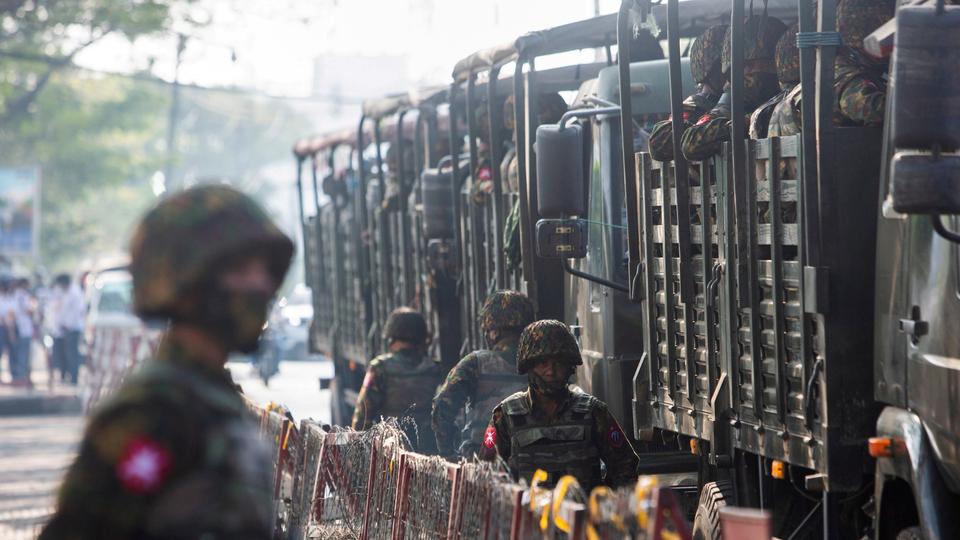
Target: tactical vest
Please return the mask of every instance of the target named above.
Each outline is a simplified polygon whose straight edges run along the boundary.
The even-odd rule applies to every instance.
[[[507,397],[526,388],[527,384],[527,377],[517,373],[515,359],[516,349],[504,351],[479,350],[475,352],[478,364],[477,386],[465,414],[465,424],[462,433],[461,455],[469,457],[480,449],[485,431],[491,420],[493,409]]]
[[[507,462],[514,474],[529,481],[538,468],[548,472],[548,480],[541,485],[552,488],[562,476],[569,474],[577,478],[581,486],[588,492],[600,483],[601,477],[599,450],[593,434],[594,422],[591,413],[594,396],[576,391],[570,398],[572,401],[552,424],[547,425],[539,423],[533,418],[528,393],[517,393],[507,399],[501,404],[506,415],[510,433],[510,456]]]
[[[420,429],[430,426],[432,400],[437,388],[444,378],[442,367],[427,356],[418,353],[398,352],[384,356],[381,365],[388,381],[381,413],[384,417],[413,417]]]

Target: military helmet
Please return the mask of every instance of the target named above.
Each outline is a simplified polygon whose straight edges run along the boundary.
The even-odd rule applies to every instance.
[[[778,79],[781,83],[794,83],[799,82],[800,78],[799,55],[799,50],[796,44],[796,36],[798,32],[798,24],[795,23],[786,30],[777,43],[775,56]]]
[[[399,340],[417,344],[425,343],[428,333],[426,322],[421,313],[409,307],[401,307],[392,311],[388,317],[383,329],[383,339],[387,341],[395,340]]]
[[[175,317],[183,315],[182,306],[214,271],[230,257],[250,253],[263,253],[275,284],[281,284],[290,264],[294,248],[292,241],[279,230],[259,205],[243,193],[224,185],[208,185],[188,189],[164,199],[145,215],[135,230],[130,246],[134,312],[143,317]]]
[[[558,92],[540,93],[538,99],[538,125],[559,123],[563,114],[567,112],[568,106],[566,102]],[[503,106],[503,125],[505,129],[512,131],[515,127],[514,111],[515,105],[515,99],[513,94],[509,94],[505,100]]]
[[[895,16],[895,0],[841,0],[837,8],[837,23],[838,29],[846,46],[862,50],[864,38],[872,32]]]
[[[718,67],[723,47],[722,43],[727,31],[728,25],[716,25],[708,28],[696,38],[691,48],[690,55],[691,72],[696,83],[703,83],[708,81],[712,73]]]
[[[512,328],[522,329],[534,321],[534,306],[527,296],[519,292],[511,290],[502,290],[494,293],[489,296],[481,308],[479,314],[479,321],[483,332]]]
[[[580,350],[575,338],[563,322],[556,320],[540,320],[530,324],[524,329],[519,342],[517,356],[518,372],[523,375],[541,358],[556,358],[561,359],[573,366],[583,364]]]
[[[786,29],[786,25],[777,18],[764,15],[756,15],[748,17],[743,26],[744,50],[744,61],[766,59],[773,59],[777,42]],[[722,73],[729,73],[732,61],[732,47],[731,42],[732,28],[728,28],[724,38],[722,54]]]

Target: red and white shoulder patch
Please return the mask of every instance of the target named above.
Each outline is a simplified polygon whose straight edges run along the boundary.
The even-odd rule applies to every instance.
[[[697,126],[703,125],[707,123],[712,120],[712,117],[708,114],[704,114],[696,123]]]
[[[172,464],[171,455],[167,449],[152,439],[145,437],[140,437],[130,441],[124,449],[116,465],[116,474],[121,484],[127,491],[137,494],[148,494],[155,491],[164,484],[170,471]]]
[[[493,426],[489,426],[485,431],[483,444],[485,448],[489,449],[493,449],[496,445],[497,435],[497,431]]]
[[[362,388],[367,388],[372,385],[374,380],[374,375],[372,370],[368,370],[365,375],[362,385]]]

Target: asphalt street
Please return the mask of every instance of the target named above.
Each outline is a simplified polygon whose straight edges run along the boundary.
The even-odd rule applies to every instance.
[[[249,397],[262,405],[272,401],[286,405],[297,421],[308,417],[322,423],[329,423],[331,419],[329,390],[319,390],[319,376],[324,375],[330,376],[333,372],[333,364],[329,361],[281,361],[279,368],[279,373],[272,378],[266,386],[258,376],[254,365],[244,362],[229,362],[228,366],[235,380]]]

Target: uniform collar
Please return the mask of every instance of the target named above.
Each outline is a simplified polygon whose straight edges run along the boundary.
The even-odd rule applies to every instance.
[[[167,334],[162,338],[155,356],[156,361],[168,363],[202,376],[212,382],[233,387],[236,387],[229,372],[225,367],[215,367],[206,361],[186,344],[174,336]]]

